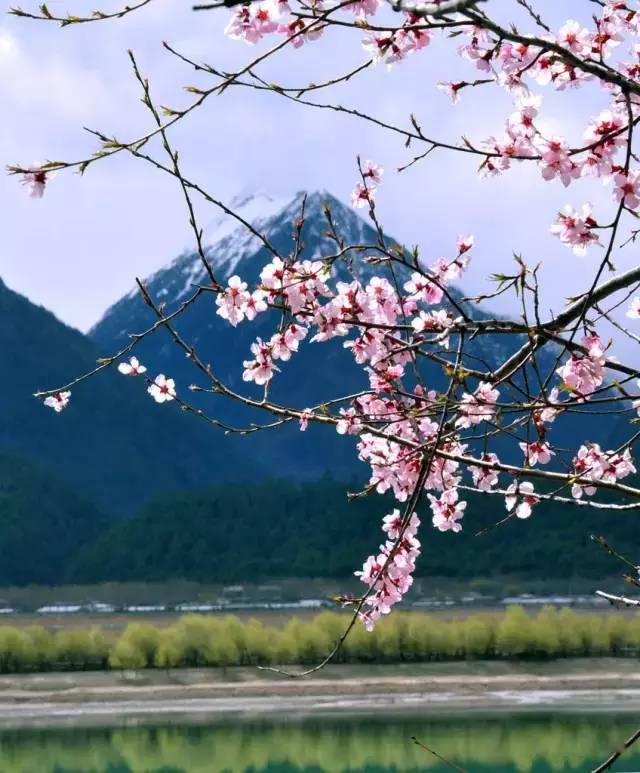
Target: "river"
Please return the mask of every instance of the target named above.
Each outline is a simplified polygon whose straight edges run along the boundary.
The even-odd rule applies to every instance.
[[[456,766],[472,773],[587,773],[636,729],[638,719],[631,714],[557,713],[503,714],[459,713],[437,717],[415,713],[404,714],[257,719],[241,718],[156,725],[140,724],[112,727],[78,727],[8,729],[0,731],[0,772],[5,773],[206,773],[408,773],[415,770],[448,773],[454,769],[411,742],[412,735]],[[612,771],[640,771],[640,741],[638,752],[629,751]]]

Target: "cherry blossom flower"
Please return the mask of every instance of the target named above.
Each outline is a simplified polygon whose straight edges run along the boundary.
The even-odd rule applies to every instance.
[[[398,35],[394,33],[370,33],[363,38],[362,46],[365,51],[371,58],[374,65],[384,61],[389,68],[395,63],[405,58],[408,52],[402,45]]]
[[[517,103],[517,110],[512,113],[508,121],[508,129],[511,136],[530,138],[534,136],[537,132],[534,124],[534,120],[538,114],[538,109],[541,103],[541,97],[532,95],[528,95],[519,99]]]
[[[437,304],[441,302],[443,297],[443,290],[440,284],[427,277],[414,271],[410,280],[405,283],[404,288],[410,295],[410,297],[428,304]]]
[[[71,395],[71,391],[63,391],[49,396],[44,399],[44,405],[53,409],[56,413],[60,413],[69,403]]]
[[[278,30],[277,16],[277,4],[271,3],[257,3],[253,5],[238,5],[225,29],[225,33],[230,39],[241,40],[252,45],[257,43],[263,36]]]
[[[356,0],[356,2],[351,3],[345,8],[348,10],[363,18],[367,16],[374,15],[382,4],[381,0]]]
[[[163,374],[159,374],[149,386],[147,391],[157,403],[162,403],[174,400],[176,396],[175,383],[173,379],[167,379]]]
[[[640,203],[640,172],[636,171],[631,171],[627,174],[621,172],[613,176],[615,188],[614,193],[616,200],[623,202],[625,206],[631,209],[636,209]]]
[[[374,198],[375,188],[369,190],[363,183],[357,183],[351,195],[351,203],[354,208],[362,208],[370,205]]]
[[[629,306],[626,312],[626,317],[633,319],[640,319],[640,296],[635,296],[631,301]]]
[[[290,359],[291,354],[298,351],[299,342],[304,339],[307,334],[307,328],[292,323],[281,333],[277,333],[273,335],[269,342],[270,355],[272,359],[286,361]]]
[[[278,31],[288,37],[294,48],[300,48],[305,42],[317,40],[323,34],[325,27],[314,21],[307,21],[301,18],[297,18],[289,22],[278,27]]]
[[[578,56],[586,56],[590,55],[592,47],[592,37],[588,30],[584,28],[576,20],[568,20],[561,28],[558,33],[557,42],[572,53]]]
[[[42,198],[48,183],[54,177],[54,173],[34,165],[35,166],[21,175],[23,185],[29,186],[29,194],[31,198]]]
[[[532,508],[540,500],[535,494],[533,485],[530,481],[518,482],[517,481],[508,486],[505,498],[505,506],[508,511],[514,511],[517,517],[523,519],[529,518],[532,512]]]
[[[495,405],[499,397],[499,390],[495,389],[489,382],[481,382],[473,395],[464,392],[459,408],[459,416],[456,422],[456,426],[462,428],[468,428],[472,426],[491,419],[495,413],[496,408]]]
[[[309,420],[312,416],[312,412],[306,408],[302,413],[299,420],[299,427],[301,432],[305,432],[307,429]]]
[[[362,570],[354,573],[367,587],[369,591],[365,604],[367,608],[359,615],[367,630],[372,630],[376,622],[381,616],[389,613],[393,605],[399,602],[410,588],[413,582],[412,574],[415,569],[415,562],[420,553],[420,542],[415,538],[421,521],[414,512],[403,530],[402,519],[398,510],[394,510],[390,515],[384,517],[382,527],[388,536],[387,541],[381,546],[379,555],[370,555],[364,563]]]
[[[457,245],[458,255],[462,255],[470,250],[473,246],[476,238],[472,235],[465,235],[463,236],[458,236]],[[453,261],[456,265],[466,267],[466,264],[462,264],[458,261]],[[449,278],[457,278],[461,275],[458,273],[457,275]]]
[[[216,299],[216,304],[218,307],[217,314],[228,321],[235,327],[240,322],[245,318],[245,313],[252,296],[247,291],[247,283],[242,281],[236,274],[228,279],[228,286],[224,292],[219,294]],[[252,313],[254,317],[258,310],[258,305],[260,301],[257,298],[252,304]]]
[[[535,441],[528,444],[520,441],[519,446],[524,454],[526,463],[533,468],[537,463],[544,464],[549,462],[551,458],[555,453],[550,447],[548,443],[542,443]]]
[[[579,164],[575,163],[569,154],[569,150],[564,140],[557,138],[550,140],[545,140],[541,145],[541,162],[542,175],[545,180],[551,180],[557,177],[561,180],[562,184],[566,187],[575,179],[581,176],[581,168]]]
[[[244,370],[242,375],[243,381],[254,381],[257,385],[262,386],[269,382],[278,369],[274,363],[270,344],[265,344],[259,337],[250,347],[251,351],[254,356],[254,360],[248,360],[243,362]]]
[[[574,254],[582,256],[586,254],[587,247],[600,241],[594,230],[598,224],[591,214],[592,210],[590,204],[583,204],[580,214],[569,205],[565,207],[563,212],[559,212],[557,221],[551,227],[551,232],[559,237],[561,241],[571,247]]]
[[[262,290],[256,290],[246,299],[246,303],[243,309],[244,315],[247,320],[252,321],[256,318],[257,314],[267,310],[268,307],[265,299],[266,295]]]
[[[449,97],[454,104],[458,103],[460,99],[460,92],[464,87],[468,85],[465,81],[449,81],[445,82],[439,82],[436,87],[439,89]]]
[[[613,483],[637,471],[631,456],[631,452],[628,448],[622,453],[611,451],[603,452],[597,443],[588,443],[581,446],[573,461],[575,476],[596,483],[600,481],[607,483]],[[574,498],[579,499],[585,494],[592,496],[597,490],[596,486],[588,483],[575,481],[572,487],[572,494]]]
[[[143,374],[147,371],[147,368],[139,363],[138,359],[133,355],[128,362],[123,362],[118,365],[118,370],[122,375],[137,376]]]
[[[496,470],[486,467],[482,467],[475,465],[470,465],[468,468],[472,475],[474,485],[480,490],[484,491],[488,491],[494,488],[499,483],[499,474]],[[499,463],[499,459],[495,453],[484,453],[480,460],[486,462],[493,464]]]
[[[559,393],[559,389],[554,387],[550,392],[546,400],[552,405],[546,405],[539,413],[539,420],[545,423],[552,423],[560,411],[559,409],[552,406],[558,403]]]
[[[339,411],[341,418],[336,425],[336,431],[340,434],[359,434],[362,428],[362,422],[355,409],[351,408],[347,409],[341,408]]]
[[[362,176],[366,179],[369,188],[377,186],[380,184],[384,171],[382,167],[370,160],[367,160],[362,167]]]
[[[452,488],[444,491],[438,499],[430,494],[428,495],[433,513],[433,524],[439,531],[447,531],[460,532],[462,529],[462,524],[458,522],[464,515],[464,511],[467,505],[466,501],[458,501],[458,494],[457,490]]]
[[[578,393],[582,398],[587,397],[601,385],[604,379],[606,359],[605,354],[605,348],[600,339],[596,334],[583,337],[581,344],[586,351],[584,353],[579,351],[574,352],[566,363],[556,371],[567,388]]]

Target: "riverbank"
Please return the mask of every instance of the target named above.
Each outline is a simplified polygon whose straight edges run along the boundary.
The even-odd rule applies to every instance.
[[[333,666],[309,678],[293,679],[250,668],[218,669],[188,669],[169,671],[110,673],[98,672],[0,676],[0,727],[33,725],[110,723],[116,721],[166,721],[173,717],[197,719],[228,715],[319,715],[340,712],[363,713],[373,711],[467,712],[516,711],[640,711],[640,675],[634,662],[608,659],[568,660],[542,664],[485,662],[396,667]]]

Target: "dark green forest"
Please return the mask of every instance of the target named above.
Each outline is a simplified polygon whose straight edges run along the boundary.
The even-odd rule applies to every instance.
[[[395,506],[390,498],[374,495],[349,501],[345,492],[357,490],[356,481],[344,482],[327,476],[314,482],[269,481],[243,485],[217,485],[202,491],[158,496],[129,518],[108,516],[34,464],[4,453],[0,459],[0,585],[87,583],[110,581],[158,581],[177,578],[205,582],[260,581],[267,578],[303,577],[348,578],[382,541],[381,518]],[[420,506],[422,551],[416,575],[458,578],[512,576],[527,579],[603,578],[616,573],[618,566],[590,540],[591,533],[602,534],[630,556],[639,534],[634,513],[605,514],[588,508],[540,502],[527,522],[515,519],[480,536],[475,534],[505,517],[503,498],[477,495],[471,496],[462,534],[440,533],[431,526],[431,511],[424,505]]]

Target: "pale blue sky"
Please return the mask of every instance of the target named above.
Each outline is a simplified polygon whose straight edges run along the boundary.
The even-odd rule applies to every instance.
[[[544,183],[535,169],[520,166],[497,180],[478,181],[474,157],[438,153],[399,176],[392,171],[412,157],[399,140],[375,127],[329,112],[302,108],[275,95],[231,88],[221,97],[215,97],[171,135],[183,158],[184,173],[227,202],[238,190],[260,188],[279,194],[324,187],[346,202],[356,179],[355,155],[380,161],[388,172],[378,197],[380,215],[389,233],[409,244],[419,243],[425,258],[447,254],[459,233],[474,232],[478,246],[465,286],[472,291],[486,290],[487,274],[510,269],[513,251],[532,262],[543,261],[547,288],[542,307],[559,307],[564,297],[579,290],[588,270],[597,266],[598,251],[580,260],[547,233],[559,207],[589,200],[609,212],[610,194],[597,182],[581,180],[566,191],[559,182]],[[0,16],[0,105],[0,149],[2,163],[29,163],[46,158],[72,159],[87,156],[97,147],[81,126],[91,126],[127,139],[150,128],[130,71],[126,48],[133,48],[159,102],[180,108],[190,100],[182,86],[205,81],[161,49],[163,38],[190,56],[231,71],[261,50],[223,38],[227,11],[195,14],[184,0],[157,0],[148,7],[122,20],[61,29],[42,23]],[[3,228],[0,243],[0,275],[10,287],[46,306],[68,323],[86,330],[110,304],[131,288],[135,276],[149,274],[192,243],[179,189],[174,182],[131,157],[97,163],[83,178],[68,173],[58,174],[41,202],[29,199],[14,177],[0,176]],[[476,141],[501,132],[512,100],[495,88],[467,91],[456,107],[434,86],[439,80],[475,76],[475,71],[455,55],[455,42],[441,40],[389,71],[380,66],[350,84],[337,87],[324,98],[360,107],[405,126],[412,111],[428,135],[453,142],[464,132]],[[286,51],[260,72],[284,85],[297,85],[335,75],[365,60],[353,31],[333,31],[325,39],[296,51]],[[607,94],[594,85],[579,93],[560,96],[544,89],[543,124],[548,133],[564,130],[570,140],[579,141],[586,116],[607,106]],[[589,1],[562,3],[544,0],[537,5],[552,22],[572,16],[585,20],[594,9]],[[79,10],[82,3],[49,1],[51,11]],[[218,216],[209,206],[198,210],[203,224]],[[633,262],[635,248],[617,261],[620,269]],[[493,5],[507,10],[516,4],[510,0],[493,0]],[[512,301],[493,305],[500,311],[513,311]]]

